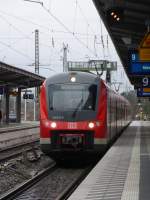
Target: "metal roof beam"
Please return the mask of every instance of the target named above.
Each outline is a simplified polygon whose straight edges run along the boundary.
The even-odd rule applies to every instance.
[[[148,12],[147,15],[144,11],[144,13],[140,13],[133,10],[133,11],[127,9],[127,11],[126,9],[124,13],[125,19],[127,17],[136,19],[141,20],[145,20],[145,19],[150,17],[148,16],[150,16]]]
[[[132,35],[130,34],[135,35],[138,37],[143,37],[144,35],[144,33],[143,32],[139,32],[139,28],[137,26],[136,28],[132,30],[133,29],[128,29],[124,27],[118,27],[120,26],[116,27],[111,27],[111,30],[117,32],[119,32],[125,34],[125,33],[129,35]]]
[[[149,13],[150,1],[149,0],[147,1],[141,0],[141,2],[138,0],[139,1],[135,0],[130,1],[132,0],[126,0],[125,3],[125,9],[131,9],[138,12],[139,13],[143,12],[148,13]]]
[[[131,38],[132,42],[131,40],[132,43],[133,39],[132,34],[129,35],[129,33],[122,32],[118,31],[114,31],[113,34],[115,38],[121,37],[119,38],[127,37]],[[140,37],[138,35],[134,35],[134,40],[139,40]]]

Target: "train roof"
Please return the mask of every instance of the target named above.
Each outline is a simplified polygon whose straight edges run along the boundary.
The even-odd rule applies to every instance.
[[[46,79],[46,83],[49,84],[64,83],[70,81],[71,77],[76,77],[76,82],[81,82],[82,80],[82,83],[86,83],[93,82],[93,83],[99,81],[100,79],[97,75],[90,73],[86,72],[72,71],[73,72],[68,72],[60,73]]]

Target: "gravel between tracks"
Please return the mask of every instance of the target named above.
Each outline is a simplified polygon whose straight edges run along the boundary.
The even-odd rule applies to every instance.
[[[85,169],[81,169],[59,168],[44,178],[32,187],[27,190],[22,194],[15,198],[13,199],[18,200],[55,200],[71,183],[78,179],[78,178],[82,173],[84,170]]]
[[[2,163],[0,163],[0,195],[1,195],[6,192],[10,189],[14,188],[17,185],[26,181],[34,176],[39,172],[50,165],[53,161],[48,157],[45,155],[41,154],[40,150],[37,154],[41,157],[40,158],[34,161],[30,161],[28,158],[28,156],[26,157],[22,156],[15,159],[12,159],[6,162]],[[30,152],[29,158],[32,158],[32,152]]]

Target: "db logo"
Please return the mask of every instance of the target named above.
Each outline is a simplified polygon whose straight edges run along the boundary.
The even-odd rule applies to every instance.
[[[77,124],[73,122],[69,122],[68,125],[68,129],[76,129],[77,128]]]

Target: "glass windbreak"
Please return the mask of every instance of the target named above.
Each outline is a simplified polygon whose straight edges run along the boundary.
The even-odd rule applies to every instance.
[[[85,84],[61,84],[56,84],[54,85],[50,85],[48,91],[49,89],[49,108],[52,112],[52,110],[57,111],[72,111],[91,110],[95,110],[96,103],[97,87],[96,85],[92,84],[93,85]]]

